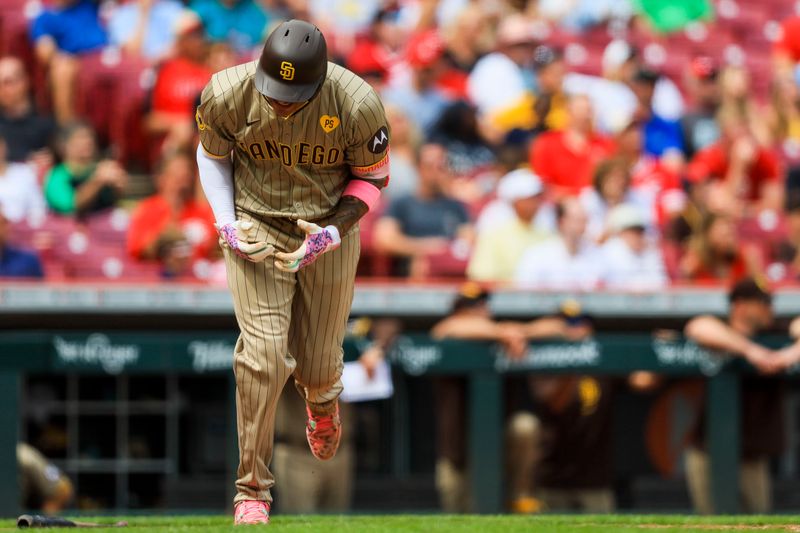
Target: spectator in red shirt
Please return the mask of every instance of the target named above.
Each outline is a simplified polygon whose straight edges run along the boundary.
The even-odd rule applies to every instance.
[[[722,110],[718,115],[721,132],[720,140],[698,152],[688,166],[687,175],[690,181],[695,184],[694,199],[712,212],[722,212],[738,216],[749,216],[768,209],[779,213],[784,203],[784,186],[782,172],[776,157],[771,151],[758,145],[747,124],[746,119],[736,112]]]
[[[379,92],[382,92],[389,75],[389,69],[395,60],[392,56],[376,43],[366,38],[357,41],[353,51],[346,59],[346,67],[358,75],[362,78]]]
[[[567,127],[562,131],[554,131],[543,133],[532,143],[530,153],[530,163],[535,172],[549,185],[552,192],[557,198],[577,195],[585,187],[591,186],[593,173],[598,162],[607,157],[614,151],[614,145],[610,140],[593,132],[593,111],[591,101],[586,95],[573,95],[569,100],[567,107]]]
[[[406,33],[399,23],[397,10],[388,8],[378,11],[371,22],[368,30],[357,36],[351,50],[346,51],[346,66],[355,73],[362,77],[377,89],[381,91],[394,68],[401,59],[401,51],[407,37]],[[346,45],[347,38],[343,35],[337,35],[338,41],[335,37],[329,46],[340,48],[339,53],[343,53],[342,45]]]
[[[158,192],[142,201],[134,210],[127,238],[127,248],[130,255],[139,260],[160,260],[164,266],[165,275],[173,276],[183,274],[191,259],[208,258],[215,249],[217,239],[212,212],[206,204],[197,201],[194,194],[195,174],[194,159],[184,152],[176,152],[162,160],[157,179]]]
[[[682,278],[698,282],[710,282],[717,281],[734,283],[748,276],[763,279],[763,259],[755,247],[738,242],[734,218],[725,215],[709,214],[704,217],[700,225],[690,239],[686,252],[680,261],[679,274]]]
[[[800,16],[794,15],[782,21],[779,37],[774,44],[773,51],[773,55],[776,68],[779,72],[791,72],[796,63],[800,62]]]
[[[164,62],[159,70],[151,96],[151,109],[146,119],[146,129],[153,136],[165,136],[163,147],[164,151],[184,149],[190,146],[194,132],[194,115],[196,100],[213,73],[206,63],[209,49],[200,19],[193,13],[187,11],[180,17],[176,31],[175,57]]]

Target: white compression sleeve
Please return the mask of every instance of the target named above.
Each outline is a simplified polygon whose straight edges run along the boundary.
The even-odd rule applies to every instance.
[[[235,213],[233,199],[234,190],[232,174],[232,163],[230,158],[213,158],[206,153],[202,146],[198,144],[197,159],[200,181],[207,199],[213,211],[217,223],[220,227],[226,224],[235,222]]]

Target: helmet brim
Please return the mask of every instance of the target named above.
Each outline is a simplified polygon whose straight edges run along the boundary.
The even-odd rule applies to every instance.
[[[302,85],[290,85],[282,81],[280,81],[268,75],[264,70],[257,65],[254,80],[256,89],[263,95],[273,99],[285,102],[303,102],[309,100],[315,94],[321,83],[322,79],[315,83]]]

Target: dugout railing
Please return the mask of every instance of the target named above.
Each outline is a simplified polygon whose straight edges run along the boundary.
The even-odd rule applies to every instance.
[[[487,343],[456,341],[435,342],[425,335],[401,335],[387,354],[394,369],[412,376],[463,375],[468,379],[468,451],[472,488],[478,512],[495,513],[503,510],[503,377],[511,373],[573,373],[607,375],[624,375],[637,370],[648,370],[665,376],[703,376],[707,378],[707,435],[712,467],[712,490],[716,511],[725,514],[738,511],[739,407],[739,379],[742,374],[751,371],[741,359],[710,353],[681,338],[667,338],[638,333],[624,334],[603,334],[579,343],[536,343],[522,360],[511,361],[495,346]],[[32,331],[0,333],[0,423],[4,429],[0,434],[0,471],[8,481],[16,468],[14,451],[18,436],[22,375],[43,373],[129,375],[166,374],[231,374],[231,359],[235,335],[230,332],[187,332],[155,333],[151,331]],[[0,516],[12,516],[18,511],[18,489],[16,483],[0,483]],[[227,456],[231,478],[236,459],[234,417],[231,410]],[[365,340],[348,339],[345,346],[346,358],[355,359]],[[789,343],[788,338],[776,336],[763,339],[775,347]],[[229,378],[229,399],[233,394],[233,380]]]

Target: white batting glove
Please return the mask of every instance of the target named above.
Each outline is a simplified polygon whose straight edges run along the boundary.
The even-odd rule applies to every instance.
[[[249,242],[257,237],[257,232],[252,221],[237,221],[220,226],[215,224],[220,237],[220,241],[221,245],[229,247],[236,255],[252,262],[259,262],[264,260],[274,254],[274,247],[268,244],[264,241],[254,242]]]
[[[341,240],[338,229],[333,224],[323,228],[313,223],[298,219],[297,224],[306,234],[306,238],[298,249],[291,253],[275,252],[275,266],[280,270],[292,273],[312,263],[323,254],[339,247]]]

